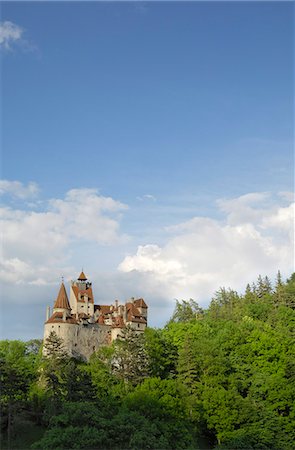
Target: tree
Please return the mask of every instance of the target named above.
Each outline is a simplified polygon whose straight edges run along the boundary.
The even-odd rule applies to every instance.
[[[115,351],[114,346],[103,346],[91,355],[89,363],[83,366],[83,371],[87,372],[91,378],[92,383],[95,389],[97,398],[101,399],[108,398],[110,402],[112,401],[119,402],[125,392],[124,385],[124,381],[118,378],[113,372],[114,355]]]
[[[174,312],[170,320],[170,322],[188,322],[202,317],[203,313],[203,311],[195,300],[191,299],[189,301],[185,300],[180,301],[176,300],[176,304]]]
[[[122,334],[114,343],[114,353],[112,363],[112,372],[120,379],[124,381],[125,387],[128,391],[129,386],[134,386],[148,376],[148,358],[144,343],[144,336],[142,333],[138,334],[128,326],[127,328],[123,330]]]
[[[41,380],[44,380],[46,389],[51,400],[50,405],[52,409],[51,414],[57,412],[66,393],[65,380],[65,369],[69,361],[69,357],[64,348],[63,341],[53,330],[43,344],[45,353],[41,367]]]
[[[34,369],[31,358],[28,357],[26,353],[26,346],[23,342],[17,341],[2,341],[0,344],[0,401],[2,421],[6,416],[6,425],[8,448],[10,448],[14,418],[17,412],[20,412],[26,400],[30,384],[34,378]]]
[[[236,308],[240,301],[240,298],[237,292],[231,289],[227,289],[223,287],[216,291],[211,301],[209,308],[209,313],[212,318],[233,318],[234,313]]]
[[[168,338],[167,334],[165,335],[161,329],[146,328],[144,335],[144,344],[148,359],[149,371],[149,375],[153,377],[167,378],[174,377],[176,373],[177,351],[177,347]]]
[[[67,354],[65,350],[62,338],[61,338],[57,335],[55,331],[51,331],[44,343],[44,353],[46,356],[46,361],[50,360],[55,362],[56,363],[59,361],[63,361],[67,358]]]
[[[91,376],[85,369],[84,364],[79,364],[76,359],[71,358],[67,363],[64,368],[63,374],[63,378],[65,394],[65,401],[73,402],[86,401],[91,401],[95,399],[95,390],[94,386],[92,382]]]

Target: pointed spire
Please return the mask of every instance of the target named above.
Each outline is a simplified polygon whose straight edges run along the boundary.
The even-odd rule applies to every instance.
[[[83,268],[78,278],[79,281],[86,281],[87,279],[87,278],[84,273],[83,270]]]
[[[65,287],[63,282],[62,281],[60,288],[57,298],[54,304],[54,309],[58,308],[67,309],[71,310]]]

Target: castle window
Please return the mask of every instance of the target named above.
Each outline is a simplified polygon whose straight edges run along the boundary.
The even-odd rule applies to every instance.
[[[140,325],[138,322],[138,327],[139,329]]]

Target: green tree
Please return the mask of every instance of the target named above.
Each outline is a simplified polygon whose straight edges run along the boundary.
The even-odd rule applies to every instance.
[[[65,350],[63,341],[53,330],[44,343],[44,352],[45,352],[40,370],[41,383],[43,381],[47,392],[51,401],[49,402],[48,407],[49,415],[56,413],[59,409],[62,401],[66,395],[66,384],[65,371],[70,359]]]
[[[23,409],[27,396],[30,384],[31,384],[34,378],[34,367],[32,359],[27,355],[25,343],[18,341],[0,341],[0,393],[1,419],[2,425],[7,434],[7,438],[8,448],[10,448],[13,429],[14,416]]]
[[[196,301],[192,299],[188,300],[184,300],[180,301],[176,300],[176,304],[174,312],[170,320],[170,322],[188,322],[202,317],[203,313],[203,309],[201,308],[200,307]]]
[[[177,351],[177,347],[168,338],[167,334],[165,335],[163,331],[159,329],[147,328],[144,335],[145,338],[144,343],[148,359],[149,371],[149,375],[153,377],[167,378],[174,377],[176,373]]]
[[[237,292],[231,289],[227,289],[223,287],[216,291],[211,301],[209,308],[209,313],[212,318],[218,319],[218,318],[222,319],[224,318],[229,319],[233,319],[235,314],[236,309],[240,302],[240,297]]]
[[[83,370],[88,373],[91,378],[98,399],[107,398],[111,401],[113,400],[119,402],[125,392],[124,381],[119,379],[113,372],[113,366],[115,349],[114,346],[104,346],[91,355],[89,363],[83,366]]]
[[[114,353],[112,361],[112,371],[119,379],[123,381],[127,390],[132,386],[135,386],[148,376],[149,369],[148,364],[148,356],[145,348],[144,337],[142,333],[138,334],[133,330],[128,327],[122,331],[122,335],[114,343]]]

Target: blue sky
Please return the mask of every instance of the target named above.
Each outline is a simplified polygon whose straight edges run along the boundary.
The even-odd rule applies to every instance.
[[[192,256],[181,259],[189,247],[189,238],[210,231],[216,235],[227,226],[250,226],[273,246],[263,250],[267,256],[271,250],[278,256],[267,265],[262,257],[250,271],[250,260],[242,267],[251,277],[269,271],[272,276],[286,258],[283,248],[291,246],[281,229],[266,230],[265,222],[258,224],[255,212],[275,223],[286,223],[279,211],[290,207],[290,193],[293,189],[294,87],[293,53],[294,29],[294,4],[290,2],[136,2],[122,3],[2,2],[2,21],[6,34],[1,33],[2,75],[2,178],[3,208],[9,208],[10,216],[5,223],[18,219],[18,227],[30,234],[33,228],[25,221],[41,220],[55,210],[53,226],[45,229],[35,253],[23,247],[10,234],[4,249],[4,275],[11,268],[15,285],[10,303],[19,308],[18,292],[22,292],[22,308],[29,316],[40,295],[55,295],[56,286],[45,270],[36,278],[22,275],[22,263],[32,274],[40,265],[40,249],[44,247],[44,260],[51,259],[42,240],[58,239],[54,231],[60,232],[62,259],[53,254],[48,271],[74,277],[83,265],[91,277],[101,284],[101,296],[127,296],[131,287],[140,283],[151,304],[152,325],[162,325],[169,318],[175,298],[183,293],[205,304],[222,281],[239,289],[238,276],[231,277],[232,268],[241,252],[240,246],[228,252],[228,271],[210,270],[210,264],[190,270]],[[87,229],[88,237],[73,230],[83,226],[82,222],[69,223],[70,205],[79,204],[79,215],[83,209],[82,193],[90,201],[84,213],[98,209]],[[163,266],[171,268],[171,275],[184,271],[177,289],[165,293],[167,278]],[[192,220],[197,217],[214,221],[219,230],[201,225],[191,230]],[[12,336],[26,337],[40,333],[40,327],[22,332],[16,327]],[[90,226],[103,233],[107,225],[114,231],[101,240]],[[8,37],[7,22],[12,23],[20,32]],[[107,198],[117,202],[102,209],[97,202]],[[287,277],[292,269],[291,250],[284,268]],[[211,248],[202,248],[203,260],[211,260]],[[257,238],[252,253],[254,259],[262,244]],[[58,226],[72,230],[68,235],[61,233]],[[230,221],[239,210],[239,224]],[[37,189],[24,191],[31,181]],[[193,240],[196,252],[201,244]],[[182,248],[177,258],[176,244]],[[24,286],[30,294],[23,298]],[[3,323],[3,334],[10,337]],[[226,244],[220,251],[228,251]],[[15,181],[20,185],[6,184]]]

